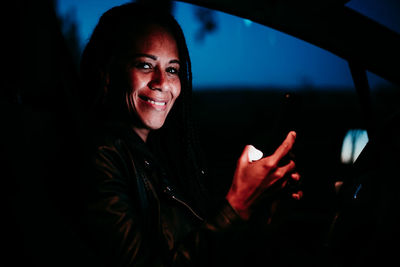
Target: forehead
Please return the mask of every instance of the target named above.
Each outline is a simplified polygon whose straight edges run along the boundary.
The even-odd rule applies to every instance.
[[[135,39],[134,45],[134,49],[137,52],[143,52],[156,49],[161,50],[169,51],[171,53],[178,54],[178,50],[175,38],[173,36],[167,29],[158,25],[147,25]]]

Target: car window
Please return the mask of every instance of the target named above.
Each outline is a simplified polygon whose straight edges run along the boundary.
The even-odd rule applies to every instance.
[[[340,170],[340,164],[344,163],[342,154],[353,149],[346,136],[364,136],[366,127],[363,115],[363,109],[357,95],[347,61],[321,48],[284,33],[248,20],[221,12],[177,1],[172,3],[171,11],[181,25],[186,37],[192,63],[195,115],[204,149],[210,162],[210,168],[217,172],[220,184],[225,178],[228,185],[231,180],[231,173],[237,158],[246,144],[253,144],[267,154],[272,152],[289,130],[295,130],[299,133],[297,148],[303,162],[303,172],[311,179],[319,179],[318,175],[326,170]],[[88,39],[101,14],[111,7],[128,2],[123,0],[81,1],[75,0],[58,0],[57,9],[67,41],[75,42],[77,58]],[[399,91],[396,86],[372,73],[368,72],[368,79],[372,89],[373,110],[379,118],[394,112],[397,108],[396,101]],[[347,5],[357,11],[363,13],[367,13],[372,9],[364,9],[359,1],[350,1]]]
[[[338,57],[322,49],[271,28],[234,16],[222,12],[214,11],[184,3],[176,3],[174,13],[177,19],[181,24],[185,33],[192,59],[193,66],[194,84],[195,89],[233,89],[237,88],[268,89],[296,88],[301,89],[308,87],[347,87],[352,86],[352,80],[345,61]],[[207,20],[214,24],[213,28],[208,31],[202,30]]]
[[[400,2],[396,0],[352,0],[345,4],[348,7],[372,19],[394,31],[400,34],[400,20],[399,16],[400,6]]]
[[[346,61],[324,50],[293,37],[257,23],[221,12],[215,11],[178,1],[172,3],[172,12],[182,26],[186,36],[192,59],[195,90],[214,88],[222,89],[247,88],[266,89],[299,88],[314,87],[321,88],[334,87],[349,88],[353,85]],[[101,14],[113,6],[129,2],[128,0],[107,0],[97,1],[59,0],[55,3],[66,38],[70,43],[77,62],[79,56]],[[399,5],[390,0],[380,1],[362,1],[352,0],[345,5],[378,21],[396,31],[400,32],[397,13]],[[380,80],[373,77],[371,82],[375,84]]]
[[[352,86],[352,80],[347,68],[347,63],[340,58],[322,49],[278,31],[238,17],[180,2],[174,2],[172,11],[178,21],[182,25],[188,44],[193,66],[193,81],[195,90],[210,89],[210,88],[227,89],[243,88],[270,89],[317,87],[347,87]],[[81,1],[74,0],[58,0],[56,4],[67,39],[77,42],[74,53],[79,56],[101,14],[112,6],[126,3],[126,0]],[[214,26],[208,30],[204,30],[206,24],[211,22]]]

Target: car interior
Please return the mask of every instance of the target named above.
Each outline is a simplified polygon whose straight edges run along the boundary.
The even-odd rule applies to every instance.
[[[247,88],[242,83],[238,88],[219,90],[221,86],[209,86],[207,90],[193,90],[194,115],[201,143],[208,160],[208,171],[214,175],[206,183],[214,195],[225,195],[230,184],[237,159],[246,144],[252,144],[266,154],[271,154],[289,130],[296,130],[298,137],[293,152],[302,181],[287,190],[303,190],[303,198],[297,202],[289,197],[290,191],[282,193],[273,213],[269,210],[256,214],[250,234],[256,236],[260,228],[264,229],[266,242],[260,245],[259,254],[269,257],[271,266],[363,266],[374,263],[384,267],[396,258],[398,236],[399,178],[398,165],[400,161],[399,121],[400,71],[400,34],[349,7],[349,0],[309,1],[274,0],[267,1],[185,0],[174,3],[192,5],[201,10],[208,10],[203,17],[215,12],[232,16],[241,21],[276,31],[338,58],[352,82],[351,88],[344,90],[318,88],[306,79],[299,79],[299,87],[271,90]],[[26,1],[9,7],[19,20],[18,24],[5,21],[19,34],[6,45],[19,56],[5,60],[8,69],[2,84],[1,112],[4,125],[2,143],[4,150],[2,160],[7,178],[4,185],[5,212],[12,215],[3,228],[4,240],[11,252],[6,256],[18,264],[41,262],[43,266],[73,266],[77,262],[93,262],[89,252],[78,245],[79,238],[58,209],[63,202],[60,198],[74,191],[71,187],[74,172],[70,160],[79,135],[76,131],[79,125],[76,54],[61,27],[61,20],[52,1]],[[384,82],[377,86],[371,86],[372,77]],[[349,143],[345,157],[343,150],[346,137]],[[257,262],[255,266],[267,265],[267,261]],[[361,139],[361,144],[356,155],[356,146]],[[331,67],[323,66],[328,74]],[[23,250],[25,257],[17,257]]]

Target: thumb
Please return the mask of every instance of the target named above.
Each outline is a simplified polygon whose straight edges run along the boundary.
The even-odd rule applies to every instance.
[[[260,150],[256,149],[254,146],[250,145],[246,145],[239,159],[240,162],[243,163],[247,163],[258,160],[262,158],[263,154]]]
[[[248,151],[248,158],[249,162],[251,162],[259,160],[263,157],[263,153],[259,150],[254,147],[255,146],[250,145],[249,147],[250,147]]]
[[[245,164],[249,162],[249,155],[248,155],[250,150],[252,146],[250,145],[246,145],[242,152],[242,153],[238,161],[240,162],[238,163]]]

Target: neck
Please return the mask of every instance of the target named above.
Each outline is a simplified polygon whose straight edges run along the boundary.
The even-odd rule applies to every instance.
[[[133,127],[133,129],[138,136],[146,143],[148,135],[149,135],[150,130],[145,128],[141,128]]]

